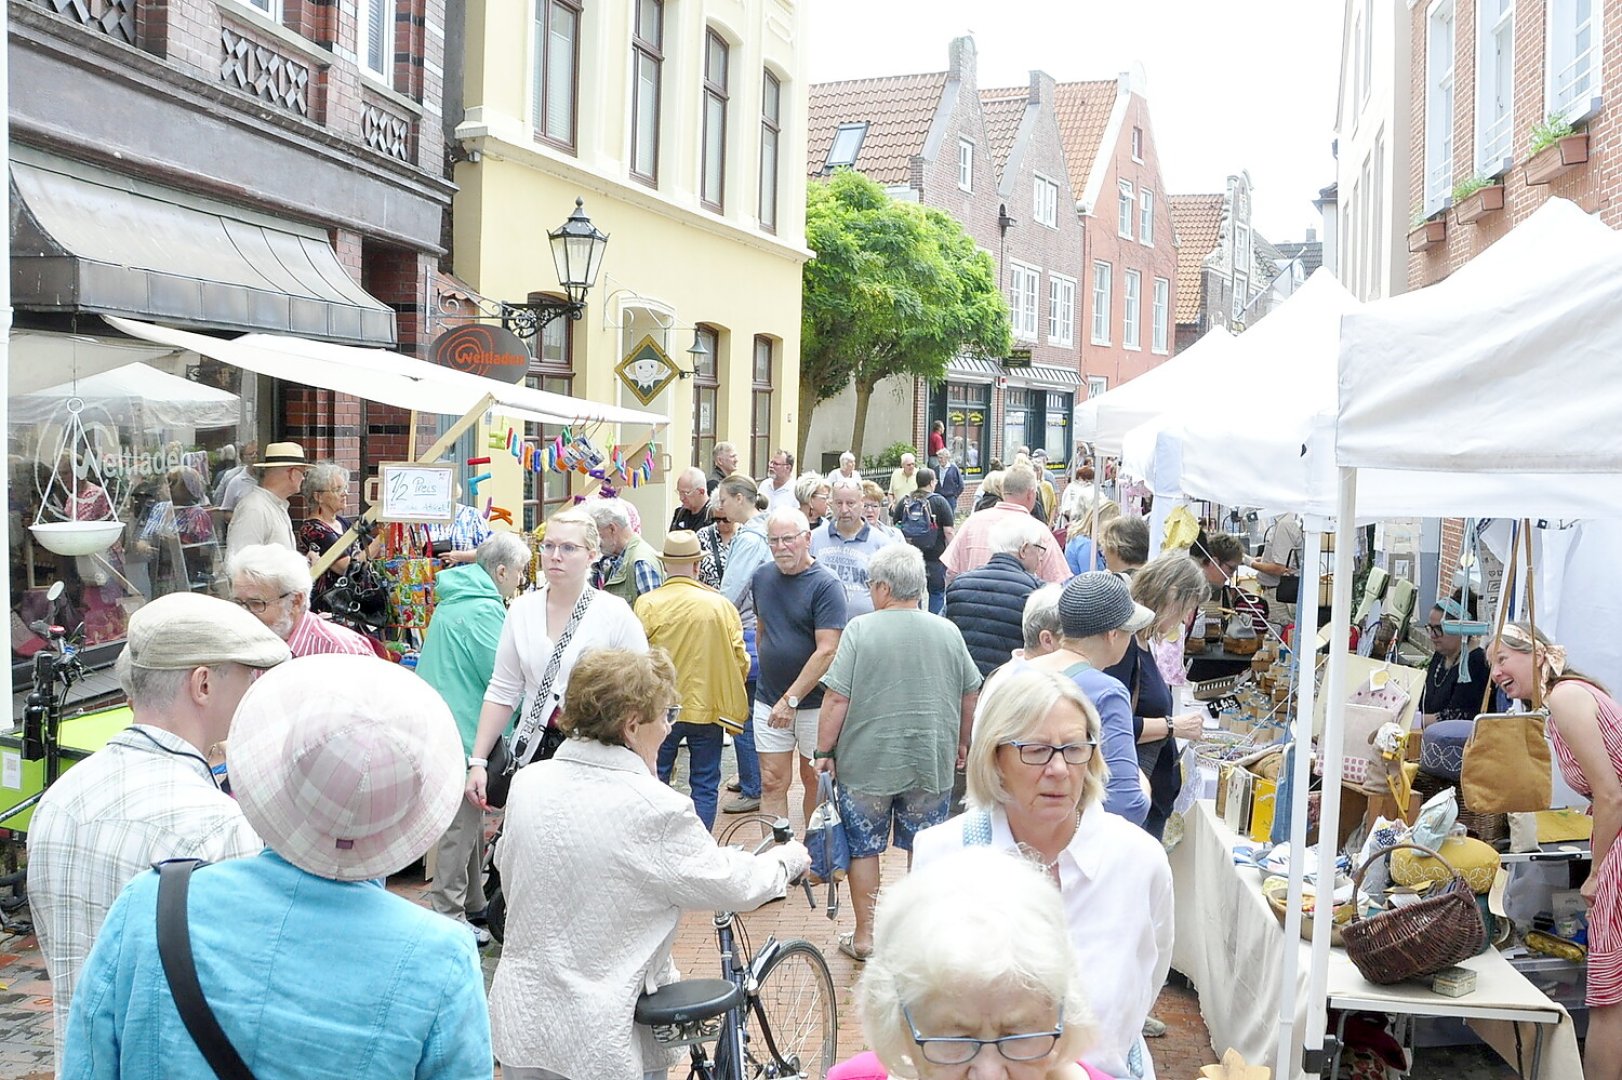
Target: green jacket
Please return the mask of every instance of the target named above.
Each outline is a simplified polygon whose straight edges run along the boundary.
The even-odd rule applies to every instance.
[[[633,606],[638,597],[634,565],[639,562],[651,563],[662,580],[663,574],[663,563],[659,556],[659,550],[639,535],[633,535],[628,543],[618,566],[602,585],[603,591],[614,594]]]
[[[470,755],[486,690],[493,673],[497,648],[506,616],[506,606],[492,579],[480,565],[470,564],[441,571],[435,578],[436,604],[419,657],[416,673],[438,692],[451,710],[461,734],[465,752]]]

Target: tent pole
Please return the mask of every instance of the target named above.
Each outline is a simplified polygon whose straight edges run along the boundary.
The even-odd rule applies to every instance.
[[[1344,467],[1339,469],[1332,607],[1327,674],[1325,684],[1326,705],[1324,729],[1321,735],[1325,761],[1319,829],[1318,861],[1321,874],[1327,868],[1332,882],[1337,857],[1344,748],[1342,734],[1347,672],[1355,534],[1357,471]],[[1314,919],[1304,1047],[1307,1072],[1321,1072],[1327,1015],[1326,993],[1332,918]]]
[[[418,436],[418,410],[412,410],[409,415],[408,428],[408,444],[407,457],[411,460],[416,460]]]
[[[1295,991],[1300,955],[1300,931],[1305,861],[1312,736],[1315,704],[1316,615],[1320,573],[1321,529],[1318,522],[1309,520],[1304,541],[1304,553],[1292,648],[1297,666],[1297,699],[1293,757],[1289,884],[1281,980],[1284,992],[1280,999],[1278,1044],[1275,1075],[1283,1079],[1294,1075],[1292,1058],[1296,996]],[[1303,616],[1310,610],[1313,614],[1309,625]]]
[[[486,411],[495,405],[495,397],[487,393],[462,417],[445,430],[431,447],[420,456],[413,459],[416,464],[431,464],[468,429],[474,425]],[[358,537],[357,527],[353,524],[310,568],[312,580],[318,580],[349,548]],[[369,507],[356,522],[374,522],[380,514],[382,505],[380,500]],[[415,427],[415,412],[413,412],[413,431]]]
[[[1102,459],[1095,441],[1092,459],[1094,471],[1093,494],[1090,522],[1091,562],[1085,569],[1092,570],[1096,565],[1100,549],[1100,530],[1098,518],[1101,501],[1101,490],[1103,482]]]

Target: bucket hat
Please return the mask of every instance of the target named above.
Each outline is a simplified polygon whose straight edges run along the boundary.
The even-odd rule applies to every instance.
[[[1107,571],[1091,571],[1074,576],[1064,587],[1058,605],[1064,636],[1076,638],[1088,637],[1119,629],[1134,633],[1150,625],[1155,618],[1153,610],[1133,602],[1127,584],[1115,574]]]
[[[694,532],[686,530],[674,530],[667,533],[660,556],[661,560],[667,562],[687,562],[700,560],[702,553],[700,545]]]
[[[234,792],[248,822],[272,850],[295,866],[323,878],[349,882],[378,878],[398,870],[420,857],[445,831],[459,806],[465,776],[460,735],[450,711],[438,695],[415,673],[375,658],[330,654],[305,657],[272,670],[249,687],[233,719],[226,753]]]
[[[292,442],[278,442],[269,444],[260,460],[252,464],[254,469],[259,469],[293,466],[307,466],[309,463],[300,444]]]

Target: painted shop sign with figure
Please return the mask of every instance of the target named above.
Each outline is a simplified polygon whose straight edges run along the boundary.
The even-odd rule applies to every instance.
[[[645,337],[617,366],[616,373],[623,383],[643,406],[649,406],[682,372],[650,335]]]
[[[528,349],[516,335],[502,327],[485,324],[468,324],[445,331],[434,340],[430,357],[435,364],[513,384],[521,383],[528,371],[530,356]]]
[[[424,523],[450,523],[455,517],[455,465],[446,464],[385,463],[380,466],[379,498],[381,503],[380,519],[387,522]]]

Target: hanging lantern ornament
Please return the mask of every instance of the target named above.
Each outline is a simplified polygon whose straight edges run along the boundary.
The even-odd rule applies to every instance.
[[[40,547],[62,556],[86,556],[106,551],[122,534],[123,524],[118,520],[101,463],[82,421],[83,399],[73,396],[66,404],[68,415],[55,457],[48,464],[49,478],[40,493],[41,503],[30,531]]]

